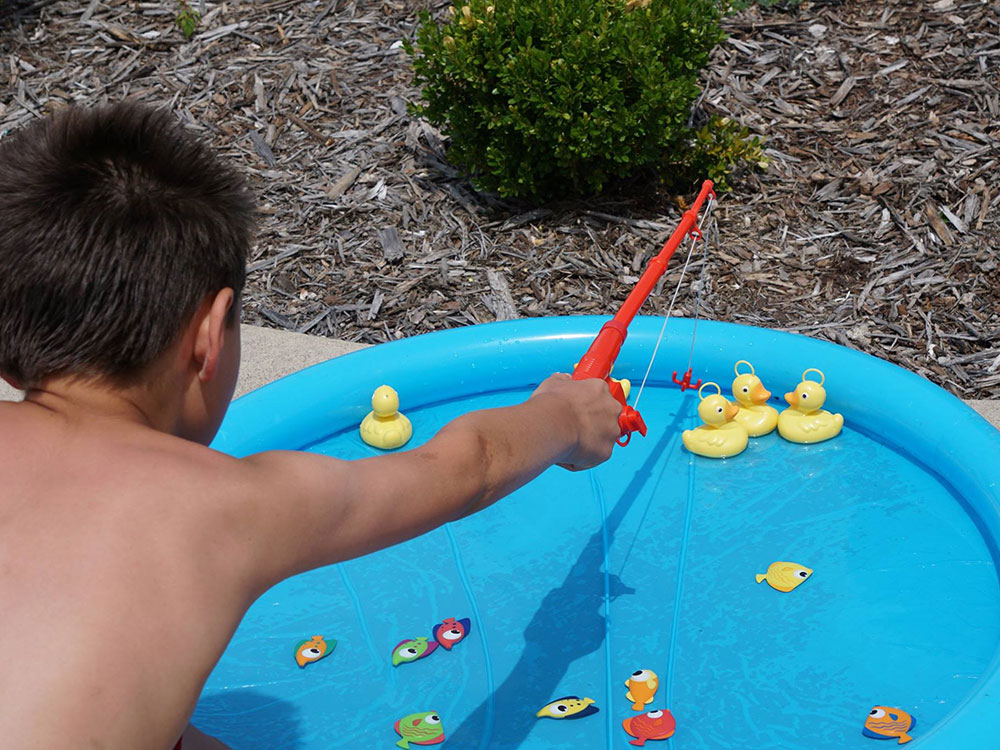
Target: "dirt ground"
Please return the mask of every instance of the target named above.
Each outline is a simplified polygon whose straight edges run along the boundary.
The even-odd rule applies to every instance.
[[[260,232],[250,260],[245,317],[250,322],[371,343],[444,328],[511,317],[612,312],[679,219],[678,198],[646,189],[534,209],[478,193],[447,162],[447,138],[406,111],[419,97],[400,41],[411,36],[421,7],[441,14],[448,3],[350,0],[191,3],[207,12],[190,42],[174,27],[174,2],[0,0],[0,136],[68,102],[90,104],[129,97],[167,105],[250,176],[261,201]],[[676,314],[692,314],[700,286],[701,316],[788,330],[828,339],[898,363],[967,398],[1000,397],[1000,160],[1000,3],[958,0],[865,2],[853,1],[746,10],[728,20],[729,39],[715,51],[695,115],[726,114],[765,138],[772,166],[764,173],[742,175],[718,203],[718,241],[694,257],[684,280],[677,262],[647,312],[664,313],[674,286],[681,285]]]

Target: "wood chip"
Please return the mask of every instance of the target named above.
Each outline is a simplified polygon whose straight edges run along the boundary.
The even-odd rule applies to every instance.
[[[488,284],[491,291],[491,297],[494,315],[497,321],[518,319],[517,307],[512,298],[508,282],[502,273],[495,269],[488,269],[486,273]]]
[[[853,89],[857,82],[857,80],[854,76],[850,76],[845,79],[836,92],[830,99],[830,105],[835,107],[841,104],[847,97]]]
[[[405,253],[396,227],[387,227],[378,230],[378,238],[382,247],[384,260],[393,261],[401,259]]]
[[[954,239],[951,234],[938,215],[938,210],[928,204],[925,208],[925,214],[932,228],[945,245],[950,245],[954,243]]]
[[[327,191],[327,196],[333,199],[338,198],[346,192],[354,183],[361,172],[361,168],[352,168],[339,178]]]
[[[249,137],[252,142],[255,151],[266,163],[270,167],[274,167],[277,161],[273,152],[260,134],[255,131],[251,131]]]
[[[100,0],[91,0],[88,4],[80,18],[80,22],[85,24],[90,21],[90,20],[100,3]]]
[[[939,209],[960,234],[966,232],[966,227],[963,221],[957,216],[946,206],[940,204]]]

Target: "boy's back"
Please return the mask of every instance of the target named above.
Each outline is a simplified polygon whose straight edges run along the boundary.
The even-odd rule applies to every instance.
[[[5,748],[173,748],[183,734],[183,750],[220,746],[186,725],[201,689],[249,604],[268,587],[290,575],[397,543],[491,504],[554,463],[582,469],[607,459],[618,434],[618,406],[602,381],[552,376],[522,405],[464,415],[417,449],[354,462],[291,452],[270,452],[238,460],[208,449],[234,390],[239,359],[238,308],[250,231],[251,203],[239,177],[178,130],[167,114],[127,104],[89,113],[75,110],[31,127],[17,140],[0,145],[0,376],[27,392],[23,403],[0,403],[0,663],[0,720]]]
[[[233,557],[239,545],[227,537],[239,499],[239,474],[231,469],[234,461],[186,441],[141,427],[85,416],[65,416],[34,405],[0,404],[0,472],[4,498],[0,511],[0,608],[0,650],[5,666],[0,672],[0,726],[5,727],[4,746],[13,748],[100,747],[118,748],[163,747],[183,730],[198,692],[256,592]]]

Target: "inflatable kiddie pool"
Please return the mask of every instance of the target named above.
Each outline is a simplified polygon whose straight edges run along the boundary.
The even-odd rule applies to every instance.
[[[392,548],[295,577],[272,588],[252,606],[205,688],[194,721],[237,748],[308,749],[395,747],[395,720],[418,712],[438,712],[449,747],[470,749],[628,748],[621,720],[633,714],[624,683],[638,668],[658,672],[661,687],[649,709],[669,708],[678,723],[672,739],[647,745],[678,750],[880,748],[861,731],[874,705],[898,707],[915,716],[914,747],[943,750],[997,747],[1000,735],[1000,593],[996,565],[1000,518],[1000,434],[954,397],[918,376],[870,356],[805,337],[724,323],[699,323],[694,354],[695,377],[719,382],[727,396],[736,360],[749,360],[773,394],[791,390],[810,366],[826,373],[827,409],[845,415],[842,435],[814,446],[789,443],[773,432],[726,461],[701,458],[682,448],[680,431],[697,425],[697,393],[674,386],[671,375],[687,363],[693,322],[674,319],[668,326],[639,406],[650,429],[593,471],[574,473],[554,468],[492,508]],[[571,369],[606,318],[563,317],[490,324],[421,336],[356,352],[296,373],[235,401],[214,446],[238,457],[269,449],[298,449],[349,459],[377,454],[357,436],[375,386],[391,384],[415,430],[409,448],[428,440],[447,421],[470,410],[519,403],[548,373]],[[393,668],[390,653],[402,639],[431,635],[432,626],[450,617],[471,619],[471,631],[463,643]],[[660,330],[661,318],[637,318],[618,360],[615,375],[641,379]],[[790,594],[754,582],[776,560],[796,561],[816,571]],[[570,695],[592,698],[600,711],[575,721],[534,717],[543,704]],[[331,655],[301,670],[293,660],[295,644],[317,633],[339,642]]]

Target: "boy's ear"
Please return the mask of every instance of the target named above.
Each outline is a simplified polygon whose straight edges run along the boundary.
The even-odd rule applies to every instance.
[[[227,287],[206,298],[207,307],[200,322],[196,336],[193,354],[199,366],[198,378],[203,382],[210,382],[215,376],[225,338],[229,311],[234,303],[235,296],[232,288]]]

